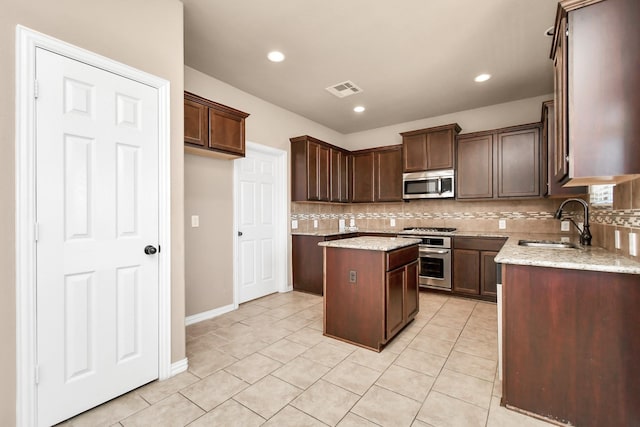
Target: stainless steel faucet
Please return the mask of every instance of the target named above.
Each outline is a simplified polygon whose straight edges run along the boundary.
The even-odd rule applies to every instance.
[[[556,212],[554,217],[560,220],[562,217],[563,209],[566,204],[570,202],[578,202],[582,204],[584,209],[584,221],[583,230],[581,230],[572,218],[568,218],[574,225],[580,233],[580,244],[590,246],[592,238],[589,227],[589,207],[587,203],[582,199],[576,198],[572,198],[566,200],[562,202],[560,206]]]

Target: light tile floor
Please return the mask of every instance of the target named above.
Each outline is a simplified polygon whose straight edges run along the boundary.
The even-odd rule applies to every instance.
[[[322,336],[322,298],[297,292],[271,295],[242,305],[236,311],[187,327],[187,351],[189,371],[162,382],[153,382],[63,423],[67,426],[285,426],[461,426],[547,426],[551,424],[507,410],[499,405],[501,388],[497,375],[497,318],[494,304],[422,292],[420,296],[420,313],[380,354]]]

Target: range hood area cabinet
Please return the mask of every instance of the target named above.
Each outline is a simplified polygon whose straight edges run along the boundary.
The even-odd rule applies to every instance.
[[[234,159],[245,156],[245,120],[249,114],[184,91],[184,134],[185,152],[193,154],[218,158]]]
[[[402,201],[402,157],[400,145],[396,145],[352,152],[353,158],[352,189],[352,202],[397,202]]]
[[[402,161],[404,173],[444,169],[455,169],[455,138],[462,128],[456,123],[452,124],[400,133],[403,139],[402,148]]]
[[[555,70],[555,108],[556,148],[553,174],[556,181],[567,186],[623,182],[635,178],[640,172],[640,120],[640,74],[637,69],[640,58],[640,28],[637,23],[640,10],[637,0],[562,0],[558,6],[551,55]]]
[[[291,191],[292,201],[350,202],[351,153],[347,151],[307,135],[290,139],[291,145],[291,162],[292,186]]]
[[[531,198],[540,197],[540,136],[541,122],[524,125],[460,135],[457,138],[457,185],[456,198],[463,200],[500,199],[519,198]]]

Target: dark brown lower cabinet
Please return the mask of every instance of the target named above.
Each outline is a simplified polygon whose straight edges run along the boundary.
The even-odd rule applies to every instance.
[[[323,254],[322,247],[318,246],[319,242],[352,237],[356,236],[355,232],[354,234],[345,234],[330,236],[292,235],[292,265],[293,289],[299,291],[311,293],[318,295],[323,295]]]
[[[553,419],[569,425],[586,426],[640,426],[640,276],[636,275],[513,265],[503,265],[503,383],[502,404]]]
[[[412,320],[419,311],[418,266],[418,246],[414,245],[388,252],[356,249],[325,247],[325,259],[324,334],[335,338],[378,351]]]
[[[453,254],[452,289],[454,293],[462,295],[495,302],[497,298],[496,289],[496,270],[495,257],[507,239],[498,238],[454,237],[453,242]]]

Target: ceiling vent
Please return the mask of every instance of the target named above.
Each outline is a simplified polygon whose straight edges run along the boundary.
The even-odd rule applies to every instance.
[[[362,92],[363,90],[356,85],[350,81],[347,81],[340,83],[328,87],[325,89],[332,94],[339,98],[343,98],[348,96]]]

